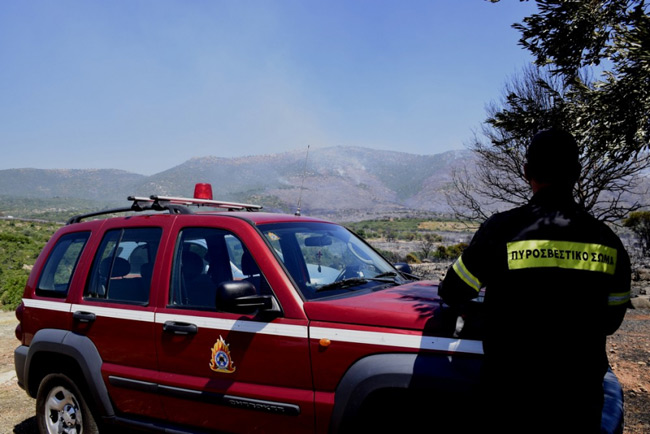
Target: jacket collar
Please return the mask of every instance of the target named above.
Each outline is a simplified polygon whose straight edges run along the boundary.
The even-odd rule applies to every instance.
[[[573,196],[572,190],[565,187],[561,187],[547,186],[534,194],[530,201],[530,204],[542,206],[568,206],[575,207],[577,205]]]

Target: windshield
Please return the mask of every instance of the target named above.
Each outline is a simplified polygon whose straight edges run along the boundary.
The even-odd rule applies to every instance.
[[[374,290],[406,282],[392,266],[364,242],[343,227],[334,224],[322,223],[282,223],[278,224],[260,225],[260,229],[301,290],[306,300],[346,293],[363,289]]]

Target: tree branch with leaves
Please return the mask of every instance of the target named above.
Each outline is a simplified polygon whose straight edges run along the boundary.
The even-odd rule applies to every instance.
[[[476,170],[457,172],[454,181],[457,191],[447,198],[458,217],[475,219],[488,215],[504,205],[521,205],[528,200],[530,192],[522,173],[526,146],[537,131],[552,127],[563,128],[573,133],[580,146],[583,170],[575,189],[576,200],[598,218],[605,221],[617,221],[644,205],[641,199],[646,192],[638,180],[643,171],[650,166],[648,151],[650,132],[650,19],[645,1],[605,1],[571,2],[555,1],[536,1],[539,11],[513,26],[521,32],[520,44],[535,56],[536,62],[506,84],[501,100],[488,106],[486,122],[469,147],[477,157]],[[598,79],[592,78],[596,71],[601,71]]]

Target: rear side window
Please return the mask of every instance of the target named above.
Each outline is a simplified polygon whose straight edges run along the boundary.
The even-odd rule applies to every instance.
[[[118,229],[107,231],[96,254],[84,296],[85,298],[127,303],[148,304],[152,272],[162,232],[162,228],[134,228],[132,229]]]
[[[47,260],[36,289],[36,294],[41,296],[65,298],[67,296],[71,280],[84,247],[89,237],[90,232],[82,232],[80,233],[73,233],[62,236],[57,242],[50,254]]]

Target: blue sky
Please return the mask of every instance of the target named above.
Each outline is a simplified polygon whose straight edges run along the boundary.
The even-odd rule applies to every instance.
[[[329,146],[358,146],[430,155],[464,147],[485,118],[485,104],[500,97],[503,84],[532,60],[517,43],[520,34],[510,26],[535,11],[535,3],[506,0],[493,4],[483,0],[339,0],[182,0],[40,1],[1,1],[0,19],[0,168],[117,168],[147,175],[163,171],[196,156],[234,157]]]

